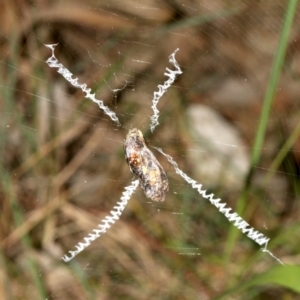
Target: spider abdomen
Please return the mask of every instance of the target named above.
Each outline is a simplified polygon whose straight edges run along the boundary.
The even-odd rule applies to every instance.
[[[168,179],[162,167],[157,160],[154,155],[147,147],[144,140],[142,133],[138,129],[134,128],[129,131],[124,142],[125,157],[128,164],[132,173],[133,173],[139,178],[140,184],[143,189],[146,196],[147,197],[155,201],[164,201],[167,193],[169,189]]]

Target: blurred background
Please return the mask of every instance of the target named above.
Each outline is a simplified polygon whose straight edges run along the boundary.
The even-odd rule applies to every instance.
[[[50,1],[1,0],[0,5],[0,140],[1,178],[0,195],[0,299],[298,299],[300,292],[300,243],[299,206],[300,114],[300,10],[296,0],[243,1],[239,0],[146,0],[142,1],[126,0],[54,0]],[[160,204],[147,199],[139,186],[119,219],[107,232],[68,264],[60,259],[100,223],[118,202],[124,190],[134,178],[124,159],[123,142],[128,130],[134,126],[142,131],[148,145],[163,166],[169,178],[170,189],[165,202]],[[239,213],[257,230],[271,239],[267,248],[287,266],[282,266],[250,239],[236,230],[220,212],[175,173],[174,167],[152,147],[159,147],[172,156],[182,170]],[[99,108],[46,63],[52,53],[44,44],[57,43],[55,56],[82,83],[86,83],[107,106],[116,113],[121,123],[119,128]],[[149,129],[153,94],[167,78],[164,74],[166,67],[174,69],[168,58],[178,48],[176,59],[183,71],[159,102],[159,125],[152,134]]]

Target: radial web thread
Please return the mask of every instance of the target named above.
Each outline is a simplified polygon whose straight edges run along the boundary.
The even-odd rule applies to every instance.
[[[49,67],[53,68],[57,68],[58,70],[57,72],[63,76],[67,81],[71,83],[74,87],[79,88],[85,93],[85,97],[91,100],[96,103],[99,107],[99,108],[103,110],[105,114],[109,116],[113,122],[114,121],[119,127],[121,125],[115,113],[116,112],[111,111],[108,107],[104,105],[103,101],[101,100],[96,99],[95,94],[96,93],[91,93],[91,89],[86,86],[88,85],[78,83],[78,78],[73,78],[72,79],[73,75],[64,65],[60,63],[59,62],[55,56],[54,52],[57,45],[58,44],[45,44],[45,46],[52,50],[52,56],[47,59],[46,63],[47,63]]]
[[[152,103],[153,115],[150,117],[151,121],[150,128],[152,133],[154,131],[155,127],[159,124],[158,120],[159,114],[159,110],[157,109],[157,105],[160,99],[170,86],[172,85],[176,78],[176,76],[182,74],[182,72],[175,58],[175,54],[180,49],[176,49],[169,57],[169,62],[174,65],[175,69],[174,71],[169,69],[170,68],[166,68],[166,72],[163,74],[168,77],[169,77],[169,79],[165,81],[163,85],[158,85],[158,87],[159,91],[154,92]]]
[[[62,258],[63,262],[68,262],[72,260],[76,256],[91,244],[95,240],[108,230],[111,226],[113,224],[119,219],[121,215],[132,195],[136,189],[139,183],[139,180],[132,181],[130,186],[126,187],[120,200],[113,208],[110,212],[111,215],[106,216],[98,225],[99,229],[97,228],[93,229],[91,233],[87,234],[89,235],[83,238],[84,242],[80,242],[75,246],[76,250],[71,250],[67,252],[70,254],[65,254]]]
[[[210,201],[211,204],[215,206],[218,210],[220,212],[237,228],[244,234],[255,242],[262,247],[264,244],[263,252],[266,252],[274,258],[280,263],[283,264],[283,262],[272,254],[267,248],[267,245],[270,239],[263,234],[256,230],[252,227],[241,217],[235,212],[231,212],[232,209],[229,207],[226,208],[227,203],[222,203],[220,198],[214,199],[215,195],[213,193],[207,194],[207,190],[203,190],[201,184],[191,178],[181,170],[179,168],[177,164],[172,157],[166,154],[159,148],[154,148],[156,149],[167,158],[169,162],[173,165],[177,174],[181,176],[184,180],[192,186],[192,188],[196,189],[201,196],[206,199]]]

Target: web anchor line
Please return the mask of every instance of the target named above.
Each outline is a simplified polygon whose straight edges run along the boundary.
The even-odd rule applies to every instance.
[[[192,186],[192,188],[196,189],[201,196],[206,199],[210,201],[211,204],[215,206],[218,210],[220,212],[237,228],[244,234],[255,242],[261,246],[265,246],[262,251],[267,253],[277,260],[280,264],[284,265],[282,261],[275,256],[267,249],[267,245],[270,239],[263,234],[256,230],[252,227],[241,217],[235,212],[230,213],[232,209],[229,207],[226,208],[227,203],[220,203],[221,199],[220,198],[214,199],[215,195],[213,193],[207,194],[207,190],[203,190],[201,184],[191,178],[181,170],[179,168],[177,164],[172,157],[166,154],[159,148],[154,148],[156,149],[167,158],[169,162],[173,165],[177,174],[181,176],[184,180]]]
[[[91,244],[95,240],[101,236],[101,234],[105,233],[111,226],[113,224],[119,219],[129,200],[139,184],[139,180],[134,180],[136,181],[132,181],[131,185],[126,187],[120,200],[113,208],[110,212],[111,215],[106,216],[98,225],[99,229],[95,228],[87,236],[83,238],[84,242],[80,242],[75,246],[76,250],[71,250],[67,252],[70,254],[65,254],[62,258],[63,262],[68,262],[72,260],[76,256]]]
[[[159,110],[157,109],[157,105],[160,99],[167,90],[173,83],[178,75],[182,74],[182,72],[175,58],[175,54],[179,49],[177,48],[169,57],[169,62],[177,69],[175,70],[171,70],[168,68],[166,68],[166,72],[163,74],[168,77],[169,77],[169,79],[165,81],[163,85],[158,85],[158,87],[159,91],[154,92],[152,103],[153,115],[150,117],[151,121],[150,128],[152,133],[157,125],[159,124],[158,120],[159,114]]]
[[[52,53],[52,56],[48,58],[46,62],[50,68],[57,68],[58,70],[57,72],[62,75],[65,79],[75,87],[80,89],[85,93],[85,97],[91,100],[96,103],[99,107],[99,108],[103,110],[105,114],[109,116],[113,122],[114,121],[118,126],[122,126],[121,125],[115,113],[108,108],[108,107],[104,105],[103,101],[101,100],[96,99],[95,94],[96,93],[91,93],[91,89],[87,87],[87,85],[83,83],[83,84],[78,83],[78,78],[72,78],[73,74],[62,64],[58,61],[54,54],[55,48],[58,44],[44,44],[47,48],[51,49]]]

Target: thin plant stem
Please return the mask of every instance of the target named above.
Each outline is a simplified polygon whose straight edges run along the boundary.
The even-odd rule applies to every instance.
[[[276,54],[275,54],[268,84],[264,99],[257,131],[251,155],[250,169],[246,179],[244,188],[239,198],[236,211],[240,215],[242,215],[246,204],[247,197],[249,192],[254,171],[261,158],[263,144],[272,104],[276,93],[277,86],[284,61],[290,33],[294,18],[298,1],[299,0],[289,0],[278,45]],[[238,237],[239,231],[233,226],[231,226],[226,244],[225,264],[228,262],[231,256],[234,244]]]
[[[41,274],[41,272],[34,258],[30,253],[32,249],[32,243],[30,238],[28,234],[26,234],[21,238],[21,242],[28,256],[28,260],[27,260],[29,272],[32,278],[38,294],[40,299],[47,299],[47,294]],[[20,207],[15,195],[11,181],[8,174],[2,173],[2,182],[5,183],[5,191],[10,204],[12,209],[15,225],[20,226],[24,222],[24,218]]]
[[[283,161],[286,156],[287,152],[290,151],[291,147],[293,146],[300,134],[300,122],[293,131],[292,133],[283,145],[280,150],[278,154],[273,161],[270,167],[269,169],[268,167],[268,172],[265,178],[264,179],[263,184],[264,186],[268,184],[274,173],[279,167]]]

